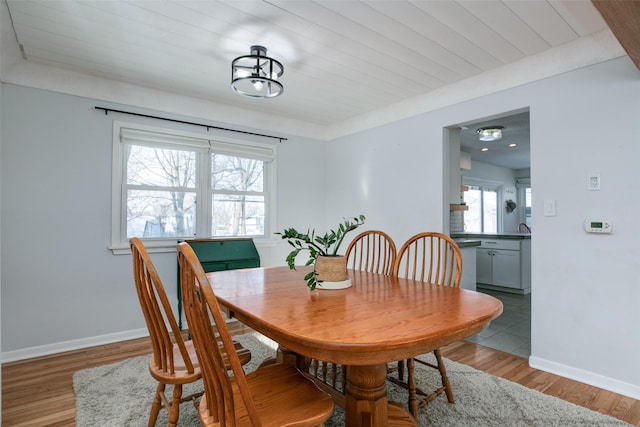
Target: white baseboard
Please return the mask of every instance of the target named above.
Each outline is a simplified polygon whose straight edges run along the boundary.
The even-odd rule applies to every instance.
[[[640,399],[640,386],[613,379],[602,375],[568,366],[562,364],[537,357],[530,356],[529,361],[529,365],[534,368],[539,369],[557,375],[574,380],[600,388],[636,399]]]
[[[49,355],[74,350],[128,340],[149,336],[148,330],[145,328],[104,335],[81,339],[56,343],[40,346],[33,347],[12,351],[2,352],[1,357],[2,363],[10,362]]]
[[[2,352],[0,356],[2,363],[6,363],[59,353],[69,351],[118,342],[150,336],[147,328],[138,329],[109,334],[81,339],[32,347],[6,352]],[[227,319],[227,323],[237,321],[237,319]]]

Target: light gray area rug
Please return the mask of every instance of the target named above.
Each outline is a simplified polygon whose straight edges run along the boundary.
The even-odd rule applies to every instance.
[[[474,427],[491,426],[538,427],[556,426],[561,427],[576,426],[630,426],[621,421],[541,393],[449,360],[444,359],[456,399],[456,404],[448,404],[445,395],[440,396],[420,411],[419,426],[465,426]],[[129,359],[118,363],[79,371],[74,374],[73,381],[76,398],[76,427],[121,427],[146,426],[156,383],[148,373],[148,356]],[[276,343],[258,334],[247,334],[235,338],[252,351],[252,361],[244,367],[247,372],[255,369],[262,360],[275,355]],[[188,402],[181,405],[179,426],[200,426],[196,410],[192,404]],[[439,378],[436,370],[416,366],[416,376],[419,384],[436,384]],[[390,399],[406,404],[407,392],[393,383],[388,383]],[[327,427],[344,426],[343,411],[337,407],[332,418],[326,423]],[[167,425],[166,411],[161,410],[156,426]],[[201,383],[184,388],[186,393],[201,388]]]

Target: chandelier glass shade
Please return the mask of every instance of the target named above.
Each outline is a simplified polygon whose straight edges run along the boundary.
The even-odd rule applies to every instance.
[[[255,45],[250,48],[251,54],[235,58],[232,62],[232,74],[231,87],[237,93],[246,96],[256,98],[271,98],[279,96],[284,90],[283,85],[277,80],[283,75],[284,71],[283,65],[278,61],[267,56],[267,49],[262,46]]]
[[[505,128],[502,126],[492,126],[490,127],[485,127],[477,129],[477,133],[479,134],[479,141],[493,141],[498,140],[502,138],[502,130]]]

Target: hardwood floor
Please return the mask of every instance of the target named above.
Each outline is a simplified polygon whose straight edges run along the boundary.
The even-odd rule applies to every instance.
[[[75,400],[72,383],[72,376],[75,371],[111,363],[128,358],[151,353],[151,349],[148,338],[143,338],[22,361],[2,365],[2,425],[14,427],[29,426],[75,426]],[[525,386],[625,421],[633,425],[640,426],[640,401],[530,368],[523,358],[471,343],[462,341],[443,348],[443,356],[486,372],[516,382]],[[248,331],[239,324],[232,333],[243,333]]]
[[[459,341],[444,348],[442,352],[443,356],[450,359],[488,373],[520,384],[524,386],[607,415],[614,417],[636,426],[640,426],[640,400],[634,399],[529,367],[527,359],[514,355],[464,341]]]

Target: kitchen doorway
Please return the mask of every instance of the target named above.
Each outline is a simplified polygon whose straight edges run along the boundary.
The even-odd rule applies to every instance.
[[[449,166],[444,195],[448,195],[449,223],[444,225],[451,235],[470,234],[469,228],[474,228],[474,237],[479,239],[487,232],[497,235],[518,234],[521,222],[531,228],[531,200],[534,195],[531,189],[530,130],[529,109],[525,108],[458,124],[445,128],[445,151],[450,157],[444,164]],[[484,331],[467,340],[473,342],[527,358],[531,351],[531,294],[514,293],[511,289],[478,284],[477,290],[494,296],[503,302],[504,313]],[[484,187],[488,195],[497,194],[493,203],[491,198],[474,200],[472,196],[481,194]],[[483,225],[490,231],[484,232]]]

